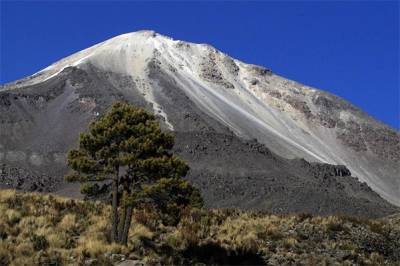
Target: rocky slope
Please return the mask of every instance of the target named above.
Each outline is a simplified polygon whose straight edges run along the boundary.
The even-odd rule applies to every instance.
[[[400,181],[398,177],[400,153],[398,132],[375,120],[347,102],[333,95],[283,78],[262,67],[246,64],[232,58],[208,45],[177,41],[150,31],[142,31],[122,35],[89,48],[64,59],[29,77],[0,87],[0,170],[1,186],[41,190],[55,190],[68,195],[74,192],[62,182],[62,175],[68,170],[65,166],[65,152],[76,144],[79,132],[85,130],[89,121],[102,114],[113,101],[122,100],[147,108],[157,114],[165,129],[174,131],[177,137],[176,152],[189,162],[192,169],[188,178],[201,188],[209,207],[236,206],[251,208],[266,208],[277,212],[308,211],[315,213],[341,213],[380,216],[391,212],[396,208],[386,202],[381,197],[396,205],[400,205]],[[326,164],[343,165],[347,167],[337,167]]]

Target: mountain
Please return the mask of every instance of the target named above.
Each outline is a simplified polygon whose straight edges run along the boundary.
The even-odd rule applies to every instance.
[[[260,208],[280,213],[305,211],[320,214],[342,213],[369,216],[383,216],[399,209],[393,205],[400,206],[400,155],[399,132],[378,121],[339,97],[278,76],[268,69],[236,60],[208,45],[177,41],[151,31],[139,31],[118,36],[77,53],[59,61],[30,77],[0,86],[0,186],[33,190],[56,191],[60,194],[75,195],[76,189],[63,183],[62,177],[68,170],[65,164],[65,152],[76,145],[79,133],[87,128],[88,122],[100,115],[116,100],[124,100],[154,112],[160,120],[164,129],[173,131],[176,136],[175,151],[190,163],[191,169],[188,177],[202,192],[208,207],[227,207]]]

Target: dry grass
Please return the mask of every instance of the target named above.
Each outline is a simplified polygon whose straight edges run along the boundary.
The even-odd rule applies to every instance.
[[[267,264],[278,265],[287,264],[310,265],[350,265],[354,264],[375,265],[395,265],[400,259],[400,216],[394,216],[390,219],[380,220],[366,220],[347,217],[313,217],[308,214],[302,214],[295,216],[279,216],[233,210],[184,210],[178,226],[164,226],[158,214],[153,210],[144,208],[135,210],[127,247],[109,243],[110,226],[109,221],[110,207],[97,202],[86,202],[32,193],[16,193],[10,190],[0,191],[0,259],[0,265],[81,265],[94,258],[96,265],[113,265],[109,254],[115,253],[142,260],[150,263],[175,264],[193,264],[197,263],[212,264]]]

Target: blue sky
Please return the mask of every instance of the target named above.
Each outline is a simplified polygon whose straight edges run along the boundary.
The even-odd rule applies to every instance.
[[[1,47],[0,80],[1,84],[27,76],[66,56],[117,35],[143,29],[150,29],[173,38],[200,43],[208,43],[236,58],[246,62],[265,66],[278,74],[305,84],[334,93],[348,100],[374,117],[399,129],[399,2],[364,2],[333,2],[329,1],[315,2],[272,2],[262,1],[240,2],[199,2],[187,1],[173,2],[81,1],[60,2],[50,1],[1,1]]]

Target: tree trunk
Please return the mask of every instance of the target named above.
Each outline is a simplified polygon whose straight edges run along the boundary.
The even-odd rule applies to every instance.
[[[127,208],[125,204],[122,206],[122,210],[121,215],[119,218],[118,233],[118,241],[121,242],[122,242],[122,236],[124,228],[126,214],[127,212]]]
[[[116,175],[114,179],[113,178],[112,189],[112,194],[113,192],[112,199],[112,231],[111,236],[112,242],[117,242],[118,240],[118,230],[117,232],[118,226],[118,196],[119,176],[119,168],[117,168]]]
[[[129,206],[127,206],[126,210],[124,226],[123,233],[121,238],[121,242],[123,245],[127,245],[127,241],[130,227],[132,218],[132,214],[133,208],[130,204]]]

